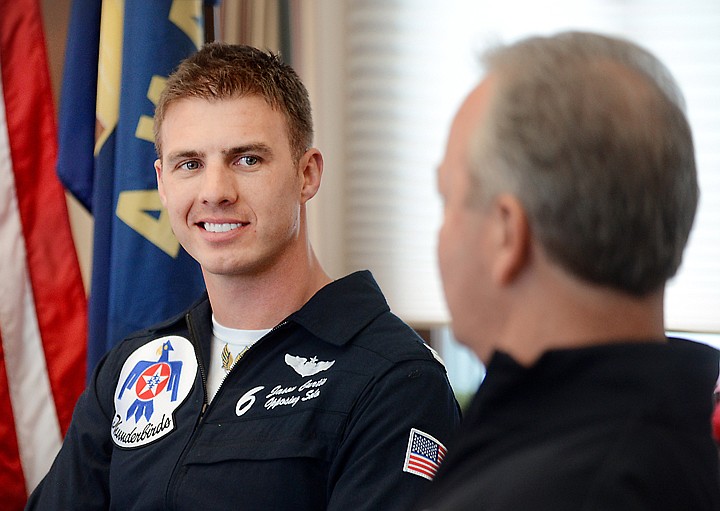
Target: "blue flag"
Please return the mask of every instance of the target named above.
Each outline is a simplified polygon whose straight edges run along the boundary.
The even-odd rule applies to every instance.
[[[204,286],[199,266],[179,245],[171,231],[167,214],[162,208],[158,194],[154,169],[153,118],[155,104],[168,76],[181,60],[198,49],[203,39],[202,0],[127,0],[123,1],[74,0],[71,12],[59,121],[59,141],[58,174],[63,183],[94,217],[93,261],[89,308],[88,375],[106,352],[129,333],[151,325],[180,312],[199,296]]]

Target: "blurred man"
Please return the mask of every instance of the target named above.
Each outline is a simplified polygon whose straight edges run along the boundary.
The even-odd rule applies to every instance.
[[[319,150],[312,147],[312,120],[308,93],[295,72],[275,55],[245,46],[211,44],[189,58],[170,76],[156,110],[157,177],[160,196],[177,239],[202,268],[208,294],[181,316],[129,337],[103,359],[77,406],[65,443],[48,476],[32,496],[28,508],[42,510],[210,510],[233,509],[265,511],[374,510],[405,510],[432,479],[460,415],[444,369],[420,338],[393,314],[369,272],[359,272],[334,281],[323,270],[309,242],[306,207],[320,187],[324,161]]]
[[[439,243],[440,267],[456,337],[475,351],[488,371],[430,492],[417,508],[433,510],[719,510],[718,459],[710,434],[711,396],[718,374],[718,353],[706,346],[666,337],[663,321],[663,288],[680,264],[696,210],[698,192],[692,139],[679,90],[668,71],[649,53],[629,42],[587,33],[565,33],[553,37],[528,39],[488,54],[486,78],[471,92],[454,119],[438,181],[445,208]]]

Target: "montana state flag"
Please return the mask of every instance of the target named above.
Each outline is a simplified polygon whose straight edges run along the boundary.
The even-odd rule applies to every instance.
[[[199,296],[204,287],[199,267],[179,245],[173,234],[157,193],[154,169],[153,120],[154,108],[168,76],[183,59],[198,49],[203,38],[202,0],[75,0],[72,7],[61,98],[58,173],[63,183],[94,217],[93,259],[89,306],[88,367],[90,371],[107,351],[128,334],[179,313]]]

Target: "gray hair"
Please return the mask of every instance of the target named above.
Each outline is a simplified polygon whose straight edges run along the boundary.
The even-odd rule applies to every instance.
[[[683,96],[668,69],[649,52],[626,40],[588,33],[568,32],[549,37],[534,37],[486,53],[487,73],[496,77],[496,88],[491,98],[486,122],[481,123],[469,158],[473,188],[468,200],[482,204],[503,191],[515,194],[526,208],[532,233],[554,262],[583,280],[640,296],[659,290],[678,269],[694,218],[699,196],[691,131],[684,113]]]

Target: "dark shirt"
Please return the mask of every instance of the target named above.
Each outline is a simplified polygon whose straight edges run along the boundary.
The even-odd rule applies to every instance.
[[[639,510],[716,511],[720,509],[718,455],[711,437],[710,422],[713,389],[718,376],[718,352],[709,347],[684,340],[671,340],[666,343],[626,343],[548,352],[534,365],[526,369],[504,353],[496,353],[487,368],[486,377],[469,408],[459,432],[430,490],[416,508],[435,511],[488,511]]]

